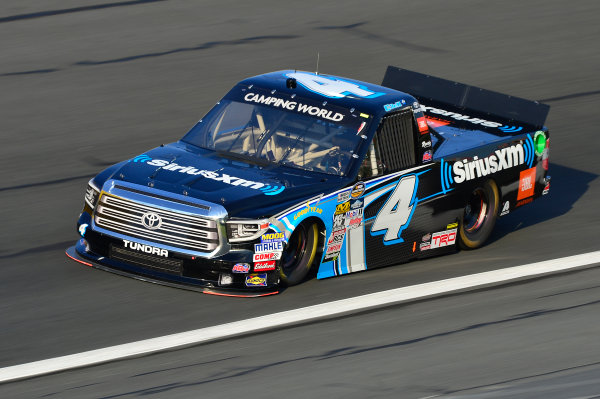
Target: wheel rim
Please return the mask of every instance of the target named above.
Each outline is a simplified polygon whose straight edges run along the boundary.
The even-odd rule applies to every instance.
[[[464,219],[465,231],[471,233],[476,232],[484,223],[486,216],[488,207],[487,202],[487,198],[484,191],[478,188],[471,195],[464,211]]]
[[[282,258],[281,268],[285,275],[291,274],[296,268],[302,259],[307,250],[307,243],[308,233],[305,226],[301,225],[296,230],[288,243],[286,251],[283,253]]]

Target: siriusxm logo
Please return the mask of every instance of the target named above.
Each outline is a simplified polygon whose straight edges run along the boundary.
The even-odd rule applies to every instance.
[[[448,111],[434,107],[421,105],[421,109],[423,112],[445,116],[458,120],[466,121],[475,124],[488,127],[497,128],[505,133],[515,133],[521,131],[523,128],[519,126],[514,126],[504,125],[501,123],[486,120],[479,118],[473,118],[469,116],[454,112]]]
[[[451,190],[451,185],[454,183],[458,184],[505,170],[527,163],[531,169],[534,159],[534,152],[533,141],[528,134],[526,140],[522,143],[517,144],[497,150],[493,154],[481,159],[476,156],[471,160],[464,159],[464,160],[455,162],[451,165],[442,159],[441,162],[441,174],[442,188],[444,192]]]
[[[159,167],[163,170],[166,170],[196,176],[200,176],[234,186],[238,186],[245,187],[262,191],[266,195],[276,195],[284,191],[285,187],[283,186],[278,186],[266,185],[263,183],[247,180],[223,173],[205,170],[200,170],[191,166],[185,166],[166,160],[152,158],[144,154],[133,158],[132,162],[137,163],[144,163],[148,165]]]

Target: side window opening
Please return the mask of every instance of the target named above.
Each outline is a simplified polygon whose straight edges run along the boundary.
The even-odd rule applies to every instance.
[[[360,180],[376,177],[385,173],[386,169],[385,165],[381,162],[381,158],[379,154],[378,147],[377,138],[376,136],[370,146],[369,150],[364,158],[359,171],[358,178]]]

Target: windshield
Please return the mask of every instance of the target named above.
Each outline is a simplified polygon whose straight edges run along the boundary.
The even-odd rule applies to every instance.
[[[347,174],[351,165],[358,157],[358,147],[367,139],[364,135],[366,125],[370,119],[369,115],[349,112],[354,111],[290,95],[268,91],[250,86],[234,89],[188,132],[182,141],[204,148],[232,155],[240,156],[250,161],[279,164],[307,170],[343,176]]]

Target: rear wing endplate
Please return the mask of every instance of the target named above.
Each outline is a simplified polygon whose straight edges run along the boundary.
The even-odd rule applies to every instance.
[[[411,95],[424,104],[441,103],[463,110],[467,110],[486,115],[493,115],[508,121],[513,121],[532,126],[536,128],[542,128],[546,119],[550,106],[541,103],[503,94],[496,92],[407,70],[392,66],[388,66],[382,85]]]

